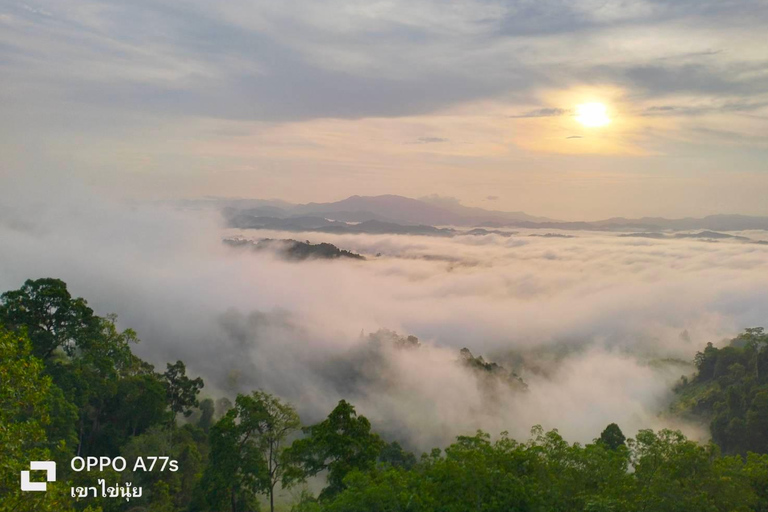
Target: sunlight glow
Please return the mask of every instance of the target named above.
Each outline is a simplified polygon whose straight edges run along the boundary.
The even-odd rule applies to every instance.
[[[607,109],[605,105],[601,103],[594,102],[592,103],[585,103],[576,106],[576,120],[585,127],[600,127],[609,124],[611,121],[607,114]]]

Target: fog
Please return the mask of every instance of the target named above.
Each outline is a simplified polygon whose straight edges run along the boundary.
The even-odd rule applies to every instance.
[[[17,289],[26,278],[59,277],[67,282],[73,295],[84,296],[99,314],[117,313],[120,327],[136,329],[142,342],[134,351],[163,369],[165,362],[184,359],[190,372],[206,379],[205,393],[215,397],[262,388],[296,404],[305,424],[323,418],[341,397],[350,400],[387,438],[398,439],[416,449],[427,449],[481,428],[495,434],[505,430],[522,439],[534,424],[558,429],[572,441],[591,441],[609,422],[617,422],[629,436],[641,428],[680,427],[693,436],[705,435],[696,425],[685,425],[665,414],[675,380],[693,369],[685,364],[708,342],[720,343],[743,328],[765,324],[768,313],[768,246],[732,241],[709,242],[686,239],[657,240],[619,237],[613,233],[578,232],[571,238],[532,237],[533,231],[518,231],[514,234],[441,238],[389,235],[343,235],[226,230],[218,213],[112,202],[73,185],[61,185],[54,194],[18,184],[0,190],[0,290]],[[286,262],[271,254],[227,247],[220,240],[233,234],[326,242],[366,255],[366,261],[347,260]],[[528,391],[516,391],[458,364],[461,347],[517,371],[528,385]],[[384,328],[420,338],[421,347],[406,350],[368,336]],[[765,238],[765,233],[747,233],[752,239]]]

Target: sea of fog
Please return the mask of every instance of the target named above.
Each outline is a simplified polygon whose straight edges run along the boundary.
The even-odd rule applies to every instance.
[[[524,438],[533,424],[559,429],[571,441],[591,441],[611,421],[633,436],[639,428],[675,427],[699,438],[707,429],[684,423],[665,412],[673,397],[671,388],[681,375],[692,372],[691,359],[707,342],[722,343],[746,327],[768,324],[768,246],[740,241],[631,238],[603,232],[555,232],[569,237],[530,236],[554,232],[509,229],[509,233],[445,238],[395,235],[344,235],[240,231],[225,228],[217,212],[180,210],[107,201],[82,191],[34,197],[5,192],[0,205],[0,290],[17,289],[26,278],[59,277],[68,283],[73,294],[85,297],[99,314],[117,313],[120,327],[136,329],[142,341],[135,352],[162,368],[167,361],[185,360],[190,372],[205,378],[207,395],[217,397],[262,388],[295,403],[306,424],[324,417],[341,397],[350,400],[384,435],[419,450],[449,442],[454,436],[482,429]],[[367,257],[365,261],[341,259],[287,262],[272,254],[224,246],[222,238],[235,235],[329,242]],[[457,363],[462,347],[517,372],[529,386],[525,393],[501,385],[489,390],[472,370]],[[371,341],[370,335],[382,329],[419,337],[422,346],[413,351]],[[738,233],[755,241],[768,239],[765,232]]]

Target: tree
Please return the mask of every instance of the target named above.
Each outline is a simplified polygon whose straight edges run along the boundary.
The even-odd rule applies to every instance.
[[[137,428],[136,422],[143,416],[145,425],[150,420],[146,417],[153,409],[154,388],[151,381],[156,380],[152,367],[132,354],[130,344],[139,342],[135,332],[129,329],[121,332],[117,329],[115,315],[100,317],[95,315],[83,298],[72,298],[65,283],[59,279],[46,278],[26,281],[20,289],[4,293],[0,298],[0,320],[17,332],[26,332],[31,340],[32,354],[44,361],[44,372],[52,378],[53,382],[49,396],[50,407],[55,414],[48,428],[49,435],[66,442],[53,448],[54,454],[59,459],[69,454],[76,448],[79,455],[87,455],[89,450],[100,455],[116,455],[119,447],[129,433],[136,434],[148,424]],[[140,375],[142,382],[134,386],[124,385],[124,379],[130,379]],[[130,389],[134,390],[133,409],[129,411],[130,398],[122,395]],[[127,429],[122,415],[128,414],[134,425],[131,431]],[[78,421],[70,422],[75,415]]]
[[[611,423],[602,432],[598,442],[603,443],[608,449],[614,450],[621,446],[625,445],[626,438],[617,424]]]
[[[210,462],[204,473],[201,485],[207,507],[212,510],[222,506],[228,499],[231,512],[239,512],[245,505],[254,506],[256,493],[269,495],[270,510],[274,512],[274,489],[291,463],[284,456],[285,442],[292,433],[300,428],[299,418],[293,407],[284,403],[274,396],[262,391],[256,391],[249,395],[238,395],[234,406],[210,429]]]
[[[238,396],[236,404],[248,413],[241,420],[241,425],[253,430],[257,439],[256,443],[266,464],[266,477],[260,489],[269,496],[270,506],[270,511],[274,512],[274,491],[276,486],[281,480],[290,462],[284,455],[285,445],[287,438],[301,427],[299,417],[294,408],[271,395],[262,391],[255,391],[250,395]]]
[[[254,431],[247,421],[247,407],[242,407],[236,402],[235,407],[231,409],[210,429],[209,438],[210,451],[209,462],[204,471],[199,486],[197,504],[194,508],[218,512],[227,508],[232,512],[243,512],[249,509],[254,510],[258,509],[258,503],[255,498],[265,478],[265,463],[254,436]],[[242,418],[246,420],[243,426]]]
[[[754,512],[768,512],[768,454],[759,455],[755,453],[750,453],[747,457],[744,467],[743,474],[748,478],[752,488],[757,495],[757,501],[754,507]]]
[[[697,378],[702,380],[711,379],[714,375],[717,358],[718,349],[714,347],[711,342],[706,345],[705,351],[697,353],[694,359],[694,363],[698,371]]]
[[[155,373],[126,376],[119,380],[113,397],[106,410],[106,420],[109,424],[117,439],[117,444],[122,445],[126,439],[141,434],[154,425],[162,423],[166,417],[166,410],[167,406],[166,393],[163,383]]]
[[[416,465],[417,461],[415,455],[409,451],[405,451],[397,441],[390,442],[383,447],[379,456],[379,462],[388,464],[394,467],[398,467],[406,469],[411,469]]]
[[[19,290],[4,292],[0,298],[0,323],[6,324],[6,328],[14,330],[25,327],[32,344],[32,351],[35,356],[45,360],[52,356],[57,348],[61,348],[71,356],[79,346],[87,342],[98,329],[98,321],[85,300],[81,298],[72,298],[64,281],[52,278],[44,278],[36,280],[27,280]]]
[[[160,509],[172,505],[172,511],[187,510],[192,500],[194,491],[198,484],[204,465],[204,452],[207,452],[207,439],[197,427],[188,424],[177,429],[173,439],[169,439],[166,425],[156,425],[140,435],[131,437],[121,450],[121,455],[126,459],[129,472],[124,474],[124,479],[149,490],[146,502],[151,510]],[[143,457],[146,464],[151,464],[146,459],[149,453],[154,456],[167,456],[178,462],[178,471],[131,471],[139,457]]]
[[[758,499],[743,471],[743,460],[739,457],[720,457],[716,446],[712,444],[701,445],[686,439],[680,431],[663,430],[657,433],[650,430],[641,430],[633,440],[627,441],[631,451],[637,489],[633,501],[638,510],[671,510],[683,512],[698,512],[704,510],[724,512],[753,510],[752,506]]]
[[[374,467],[385,443],[379,436],[371,431],[371,425],[366,417],[357,415],[354,407],[342,399],[324,422],[303,429],[307,437],[295,441],[286,452],[286,458],[292,462],[293,467],[286,471],[283,480],[287,484],[328,470],[327,486],[318,497],[322,500],[331,497],[344,489],[344,477],[351,471],[356,469],[366,471]]]
[[[180,412],[187,418],[192,412],[192,408],[199,406],[197,396],[204,385],[202,378],[189,379],[186,375],[186,369],[183,361],[178,361],[173,364],[167,363],[167,370],[163,375],[166,386],[168,400],[172,415],[173,422]]]
[[[213,423],[215,412],[215,405],[213,399],[207,398],[202,400],[199,405],[200,415],[197,421],[197,426],[202,429],[208,434],[210,428]]]
[[[755,393],[749,408],[746,413],[746,420],[745,429],[750,440],[752,448],[761,453],[768,453],[768,388]]]
[[[768,349],[768,337],[763,328],[749,328],[730,341],[728,346],[718,349],[709,343],[704,351],[697,354],[696,361],[698,372],[694,379],[684,382],[675,389],[680,397],[677,409],[710,421],[711,437],[724,453],[745,455],[749,452],[768,453]]]
[[[30,460],[50,460],[50,453],[47,447],[53,440],[46,438],[46,428],[50,423],[50,402],[47,396],[51,388],[51,379],[43,374],[43,363],[32,355],[31,342],[25,335],[6,331],[0,323],[0,512],[58,512],[71,510],[71,503],[61,483],[50,484],[47,493],[24,493],[19,490],[19,471],[28,470]]]
[[[46,371],[65,394],[65,397],[79,409],[77,454],[82,456],[91,454],[104,455],[117,455],[121,445],[129,435],[140,433],[152,423],[161,419],[150,414],[157,409],[157,388],[162,388],[152,367],[132,354],[130,345],[138,342],[135,332],[129,329],[120,332],[115,325],[116,317],[95,317],[95,327],[90,331],[88,340],[74,339],[77,350],[70,355],[60,354],[47,360]],[[135,414],[126,425],[125,414]]]
[[[335,496],[329,501],[323,502],[323,510],[329,512],[387,512],[416,511],[425,512],[437,510],[427,505],[434,501],[434,497],[428,492],[420,492],[419,486],[422,482],[419,474],[407,471],[400,468],[390,467],[367,472],[356,470],[352,471],[344,478],[346,489]],[[311,512],[312,508],[306,506],[298,510],[309,509]]]

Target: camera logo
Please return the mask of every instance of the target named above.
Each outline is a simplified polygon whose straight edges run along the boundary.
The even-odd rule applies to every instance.
[[[54,482],[56,479],[56,463],[53,461],[32,461],[30,464],[30,469],[21,471],[21,491],[46,491],[47,487],[47,482]],[[46,471],[46,482],[30,482],[30,470],[36,470]]]

